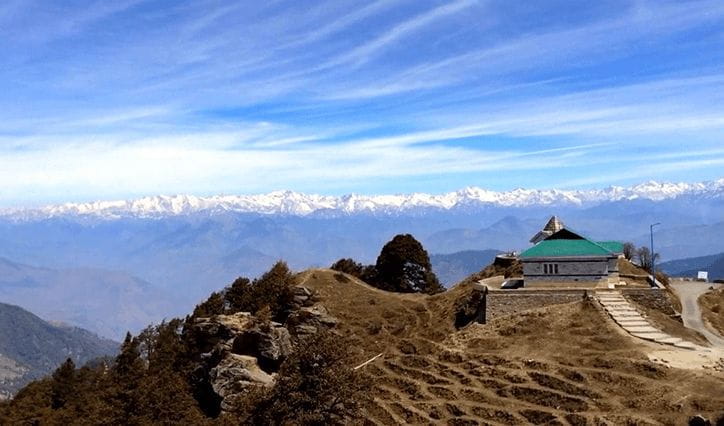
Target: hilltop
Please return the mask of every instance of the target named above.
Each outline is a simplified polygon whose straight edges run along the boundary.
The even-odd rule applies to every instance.
[[[649,423],[682,424],[697,413],[716,420],[724,415],[724,371],[701,369],[701,363],[683,363],[688,369],[675,368],[666,360],[689,355],[684,349],[669,349],[634,339],[620,330],[594,301],[579,299],[493,318],[486,325],[471,322],[479,299],[470,279],[436,295],[383,292],[352,276],[330,269],[312,269],[293,275],[280,263],[254,283],[240,278],[199,305],[187,319],[171,321],[124,343],[122,353],[109,370],[82,370],[70,379],[78,393],[56,411],[35,403],[57,387],[62,373],[30,386],[10,404],[0,405],[0,417],[16,421],[73,416],[78,407],[89,410],[89,416],[138,416],[138,422],[185,421],[190,424],[228,424],[262,410],[286,416],[349,423],[352,419],[334,416],[359,415],[367,424],[424,423],[478,424],[482,421],[504,424],[608,424]],[[341,405],[333,403],[338,396],[347,402]],[[138,401],[138,405],[127,405],[128,398]],[[261,425],[274,422],[261,416]],[[158,387],[158,380],[171,385]],[[321,362],[327,369],[313,367]],[[139,354],[148,353],[147,362]],[[258,307],[271,302],[270,308]]]
[[[54,325],[17,306],[0,303],[0,397],[10,395],[30,381],[44,376],[56,368],[69,357],[79,365],[100,357],[116,355],[119,346],[117,342],[101,338],[84,329],[62,325]]]

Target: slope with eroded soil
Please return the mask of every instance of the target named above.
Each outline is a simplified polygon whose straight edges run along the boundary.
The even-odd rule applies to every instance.
[[[465,283],[439,295],[395,294],[377,290],[349,276],[327,270],[311,270],[299,275],[299,280],[319,293],[325,306],[340,320],[340,331],[352,339],[356,361],[362,362],[382,352],[382,356],[363,368],[375,382],[373,401],[365,408],[371,424],[410,423],[489,424],[552,423],[575,424],[684,424],[691,415],[702,414],[714,420],[724,414],[724,374],[714,370],[683,370],[652,362],[647,355],[657,346],[640,342],[622,333],[593,302],[581,302],[533,310],[513,317],[499,318],[485,325],[471,324],[458,331],[454,326],[456,303],[472,290]]]

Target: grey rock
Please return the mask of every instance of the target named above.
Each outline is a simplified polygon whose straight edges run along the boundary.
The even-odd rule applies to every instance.
[[[209,377],[212,388],[222,399],[221,408],[225,411],[233,411],[236,407],[238,402],[251,387],[258,386],[271,386],[274,381],[274,376],[267,373],[259,367],[257,359],[251,356],[227,353],[217,366],[210,370]]]
[[[289,328],[295,336],[300,337],[316,333],[322,330],[334,328],[338,323],[338,319],[330,315],[324,306],[318,304],[310,307],[303,307],[292,313],[289,318],[287,324]]]
[[[313,291],[306,287],[302,286],[295,286],[292,290],[293,295],[292,302],[295,309],[312,306],[315,302],[315,296]]]
[[[288,330],[282,326],[272,322],[268,327],[258,325],[245,331],[234,339],[232,350],[233,353],[253,356],[258,358],[263,367],[267,368],[276,369],[293,350],[291,336]]]

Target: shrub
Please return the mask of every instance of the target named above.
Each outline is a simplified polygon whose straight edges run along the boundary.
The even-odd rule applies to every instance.
[[[351,275],[356,277],[360,279],[365,266],[360,263],[356,263],[353,259],[349,258],[342,258],[337,261],[331,265],[331,269]]]

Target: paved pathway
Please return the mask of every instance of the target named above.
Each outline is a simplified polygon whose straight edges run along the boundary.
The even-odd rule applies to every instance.
[[[717,288],[724,285],[698,282],[684,281],[672,281],[672,287],[678,295],[682,305],[682,319],[685,326],[698,332],[705,336],[708,341],[715,347],[724,348],[724,338],[716,334],[708,327],[704,323],[698,301],[699,296],[708,291],[711,286]]]
[[[679,348],[701,351],[708,351],[709,349],[691,342],[670,335],[652,326],[622,295],[620,291],[610,290],[605,291],[597,291],[596,294],[597,299],[616,323],[633,336],[642,339],[668,345],[672,345]]]

